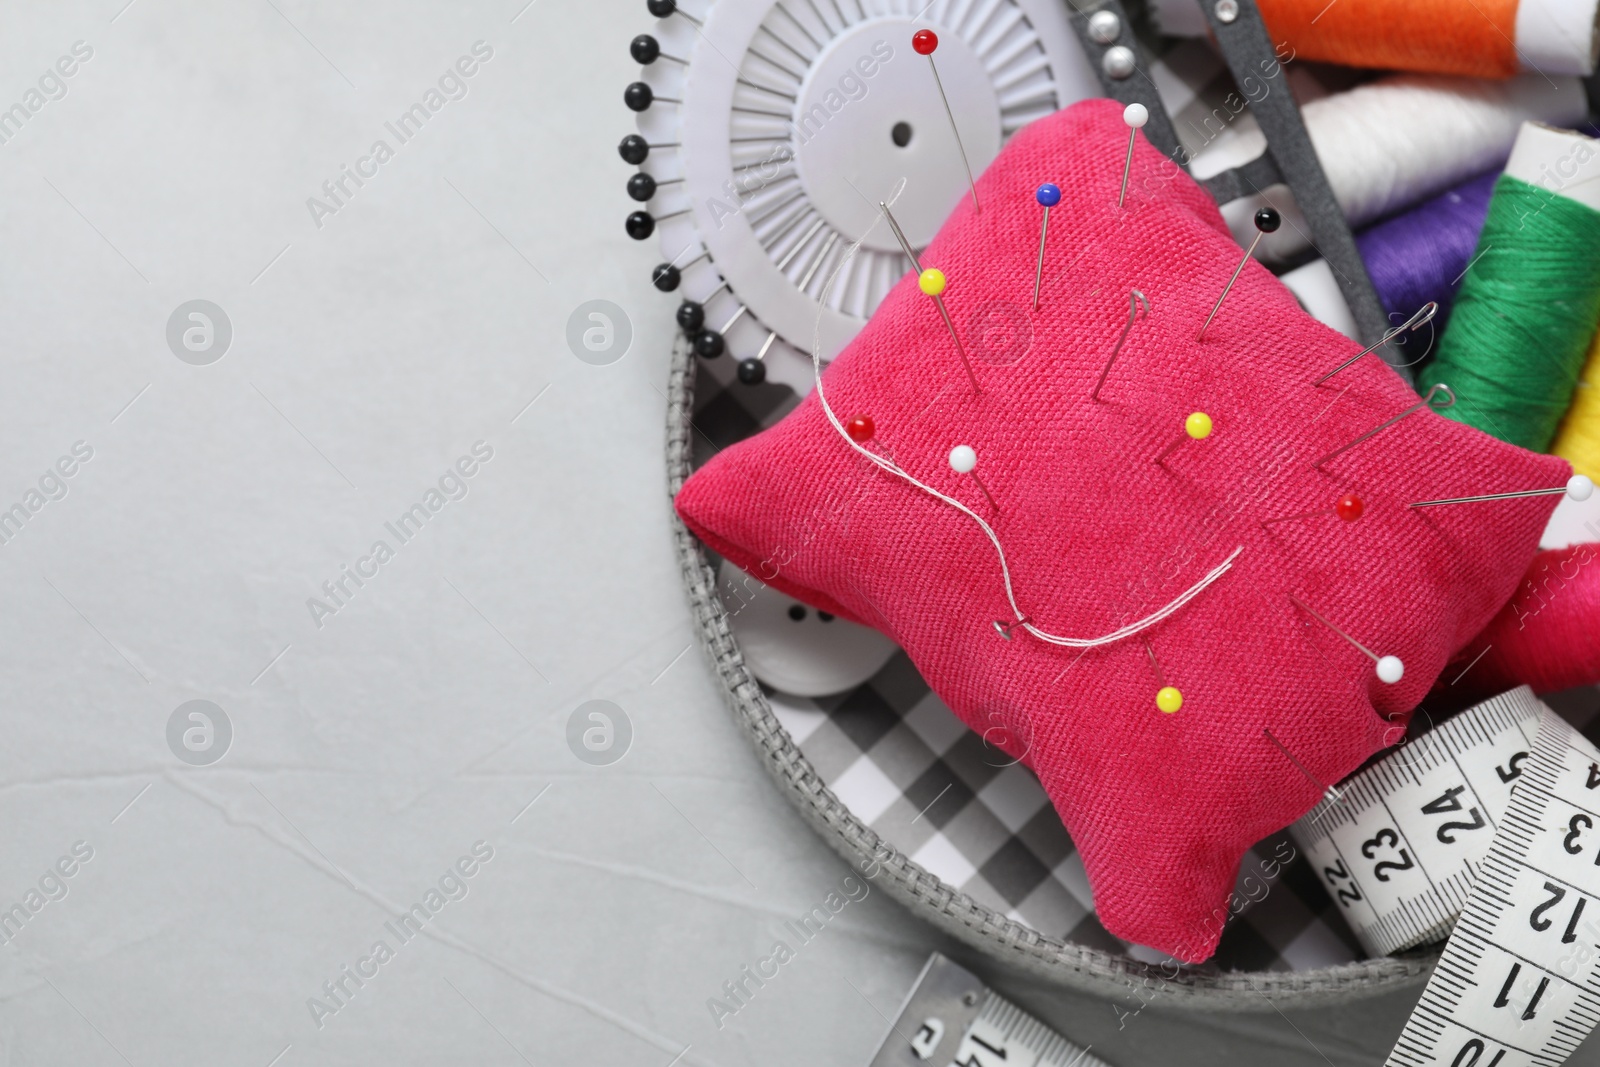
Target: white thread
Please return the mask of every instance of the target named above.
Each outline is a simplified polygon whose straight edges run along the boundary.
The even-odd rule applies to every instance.
[[[1242,545],[1192,587],[1154,613],[1105,635],[1094,638],[1073,638],[1052,634],[1033,625],[1023,613],[1016,602],[1005,554],[997,535],[987,522],[960,502],[923,483],[890,460],[867,449],[850,437],[827,401],[823,390],[820,345],[821,308],[825,307],[835,279],[879,221],[875,218],[860,237],[848,247],[831,273],[818,299],[819,309],[814,329],[812,351],[816,394],[826,416],[845,443],[879,467],[968,516],[983,530],[997,553],[1008,600],[1021,628],[1041,640],[1054,645],[1086,649],[1116,643],[1152,627],[1173,615],[1228,572],[1243,549]],[[885,203],[893,204],[904,187],[905,180],[901,179]]]

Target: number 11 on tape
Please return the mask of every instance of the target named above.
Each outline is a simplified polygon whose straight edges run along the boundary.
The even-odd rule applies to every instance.
[[[1557,716],[1546,712],[1525,770],[1438,967],[1389,1059],[1388,1067],[1554,1067],[1565,1062],[1600,1021],[1600,752]]]
[[[978,977],[936,952],[930,958],[868,1067],[1109,1067],[1103,1061],[1069,1041],[982,984]]]

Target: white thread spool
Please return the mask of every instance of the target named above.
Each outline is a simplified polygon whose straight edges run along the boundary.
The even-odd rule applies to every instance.
[[[1557,129],[1543,123],[1530,121],[1521,126],[1506,166],[1505,174],[1555,195],[1566,197],[1600,212],[1600,140],[1569,130]]]
[[[1358,327],[1329,265],[1325,260],[1319,258],[1278,277],[1293,293],[1304,309],[1319,321],[1353,340],[1360,340]]]
[[[1536,121],[1558,126],[1581,122],[1588,110],[1582,83],[1575,78],[1546,78],[1533,73],[1502,82],[1437,75],[1395,75],[1305,104],[1303,119],[1335,197],[1352,226],[1358,226],[1412,205],[1455,184],[1496,167],[1507,159],[1523,121]],[[1285,186],[1272,186],[1259,196],[1245,197],[1224,206],[1223,215],[1241,246],[1254,238],[1253,213],[1262,206],[1275,206],[1284,216],[1285,226],[1262,242],[1257,257],[1271,263],[1289,258],[1308,248],[1309,227]],[[1252,116],[1241,114],[1192,163],[1194,177],[1203,179],[1249,161],[1265,151],[1265,139]]]
[[[1587,76],[1594,71],[1597,56],[1600,52],[1600,32],[1596,0],[1519,0],[1515,23],[1515,45],[1524,71],[1543,71],[1555,75],[1569,74]]]

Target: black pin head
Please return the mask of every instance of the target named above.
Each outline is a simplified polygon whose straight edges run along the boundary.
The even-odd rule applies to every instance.
[[[675,291],[680,284],[681,276],[679,269],[671,263],[663,263],[654,268],[652,275],[652,280],[656,288],[663,292]]]
[[[650,107],[654,99],[653,91],[649,85],[641,80],[627,85],[624,94],[624,102],[629,109],[635,112],[642,112]]]
[[[725,346],[723,337],[720,333],[710,330],[702,330],[694,337],[694,348],[698,356],[707,359],[717,358],[723,353]]]
[[[630,237],[636,240],[646,240],[653,234],[655,227],[655,221],[649,213],[642,211],[632,212],[627,218],[625,225],[626,231]]]
[[[639,165],[649,156],[649,146],[643,137],[637,134],[630,134],[622,139],[618,146],[618,153],[625,162],[631,165]]]
[[[764,364],[760,359],[748,358],[739,362],[737,369],[738,380],[745,385],[759,385],[765,381],[766,373]]]
[[[665,18],[676,12],[677,7],[676,0],[647,0],[647,7],[650,13],[657,18]]]
[[[681,329],[691,336],[703,326],[704,320],[704,307],[695,301],[685,300],[676,311],[676,320]]]
[[[1254,214],[1254,224],[1261,233],[1269,234],[1278,230],[1282,221],[1280,213],[1271,207],[1263,207]]]
[[[641,172],[630,177],[626,186],[628,195],[636,201],[644,202],[652,198],[656,190],[656,183],[652,176]]]
[[[652,35],[642,34],[634,37],[630,44],[630,54],[635,61],[642,65],[651,65],[660,55],[660,48],[659,43]]]

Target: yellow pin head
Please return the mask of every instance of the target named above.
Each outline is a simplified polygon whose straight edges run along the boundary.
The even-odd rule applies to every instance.
[[[1156,696],[1156,703],[1159,710],[1167,714],[1172,714],[1177,712],[1183,704],[1183,697],[1180,690],[1175,687],[1168,686],[1160,689]]]
[[[1184,424],[1186,433],[1193,439],[1200,440],[1209,437],[1213,430],[1213,421],[1210,416],[1203,412],[1194,412],[1187,417]]]
[[[936,268],[929,268],[922,271],[918,280],[919,287],[923,293],[931,297],[936,297],[942,294],[946,287],[946,278],[942,271]]]

